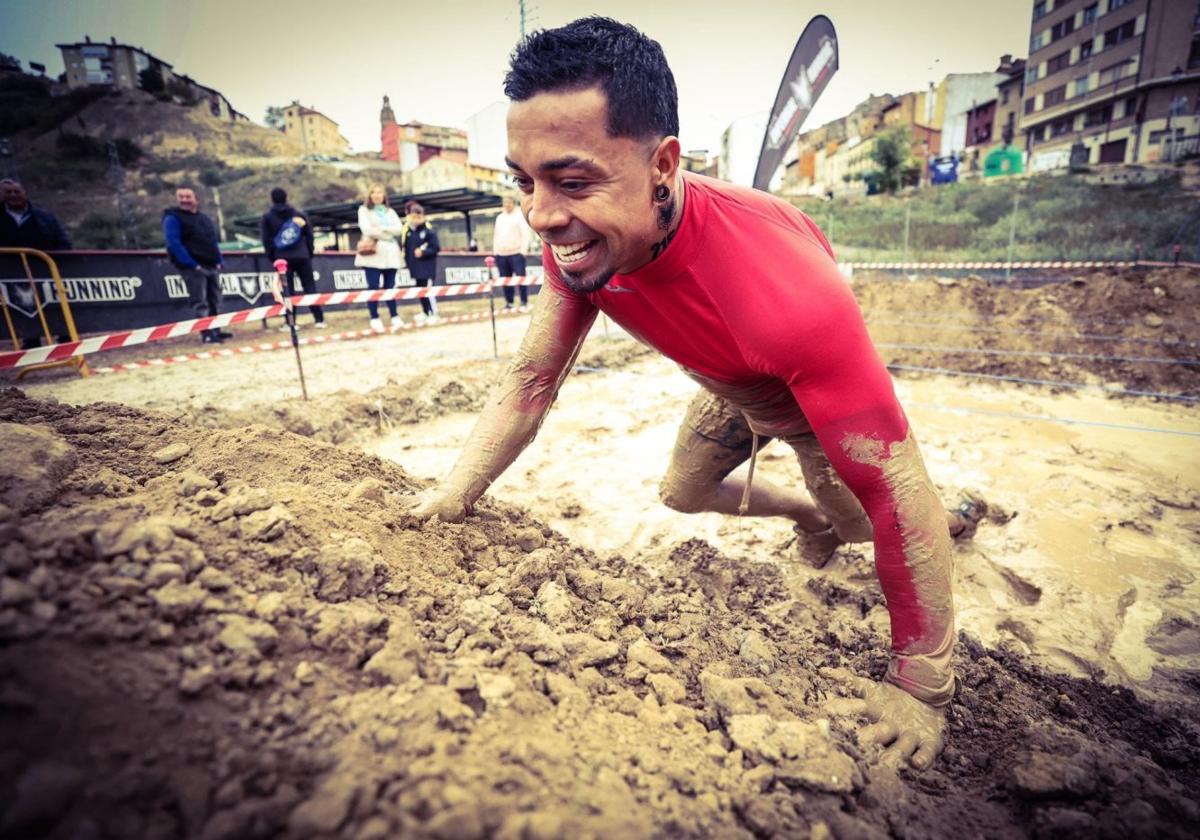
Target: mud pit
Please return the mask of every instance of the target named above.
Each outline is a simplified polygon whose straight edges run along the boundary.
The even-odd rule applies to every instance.
[[[1200,733],[1197,724],[1197,453],[1189,438],[944,411],[935,406],[1198,431],[1193,411],[1161,404],[924,378],[898,381],[934,479],[945,490],[973,483],[1015,519],[984,523],[975,541],[957,549],[961,692],[942,759],[926,774],[883,769],[821,705],[837,692],[820,668],[839,665],[878,678],[886,664],[886,616],[864,547],[844,547],[821,573],[799,561],[786,525],[679,515],[656,505],[656,484],[691,384],[629,342],[595,340],[580,359],[593,373],[571,377],[541,436],[465,525],[417,525],[400,514],[397,500],[449,465],[498,366],[477,359],[380,386],[363,374],[360,393],[326,394],[309,406],[248,396],[279,387],[281,367],[225,383],[210,362],[193,364],[194,376],[243,396],[212,406],[200,384],[142,392],[158,412],[113,405],[73,407],[6,392],[0,402],[4,451],[3,503],[0,798],[4,836],[268,837],[885,836],[1187,836],[1196,823]],[[29,394],[89,403],[104,394],[93,381],[32,386]],[[799,477],[788,453],[768,448],[759,467],[776,478]],[[869,313],[887,290],[859,284]],[[1155,383],[1157,388],[1196,393],[1194,380]],[[955,315],[984,310],[968,299]]]

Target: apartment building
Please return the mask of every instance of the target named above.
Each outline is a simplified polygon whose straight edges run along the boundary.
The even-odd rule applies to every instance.
[[[1027,64],[1024,59],[1013,59],[1011,55],[1004,55],[997,71],[1005,77],[997,86],[997,99],[995,108],[994,131],[995,138],[1003,145],[1024,148],[1024,135],[1021,125],[1021,104],[1023,100],[1025,71]]]
[[[317,110],[302,105],[295,99],[291,104],[284,109],[284,134],[301,141],[306,155],[319,155],[340,156],[349,152],[350,142],[341,135],[338,123]]]
[[[206,104],[215,118],[233,121],[245,121],[248,117],[235,111],[225,96],[215,89],[200,84],[186,75],[176,74],[171,65],[141,48],[119,43],[114,36],[108,43],[94,42],[86,35],[84,42],[57,44],[64,63],[67,88],[100,87],[125,90],[143,90],[149,93],[170,95],[188,104]]]
[[[1033,172],[1068,165],[1074,146],[1080,158],[1091,164],[1149,162],[1176,157],[1183,143],[1200,133],[1197,123],[1197,101],[1200,96],[1200,4],[1194,0],[1036,0],[1032,9],[1030,53],[1025,72],[1021,122]]]

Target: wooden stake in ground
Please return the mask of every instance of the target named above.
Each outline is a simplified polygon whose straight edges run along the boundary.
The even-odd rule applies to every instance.
[[[276,274],[272,290],[273,296],[277,303],[281,303],[285,306],[284,321],[288,324],[297,365],[303,400],[308,401],[307,393],[300,353],[294,306],[290,294],[286,296],[283,293],[285,275],[288,267],[286,259],[278,259],[273,262]]]

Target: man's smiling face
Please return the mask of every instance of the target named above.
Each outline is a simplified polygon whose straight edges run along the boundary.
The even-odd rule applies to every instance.
[[[628,273],[649,262],[652,244],[664,235],[657,226],[652,194],[659,177],[657,142],[609,136],[607,129],[607,101],[599,86],[575,90],[546,92],[512,104],[508,113],[508,163],[521,193],[521,207],[531,227],[550,245],[559,271],[568,287],[583,294],[603,288],[614,273]]]

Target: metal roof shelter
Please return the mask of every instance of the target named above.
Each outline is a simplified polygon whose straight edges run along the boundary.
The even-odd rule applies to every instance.
[[[423,206],[427,215],[461,212],[465,215],[468,241],[472,236],[471,213],[476,211],[502,207],[502,197],[488,192],[464,188],[456,188],[415,195],[407,194],[389,194],[389,205],[402,214],[403,205],[410,200],[415,200]],[[351,202],[300,208],[307,214],[314,231],[330,232],[339,234],[357,230],[357,213],[362,201]],[[261,216],[237,218],[233,223],[235,227],[257,234]]]

